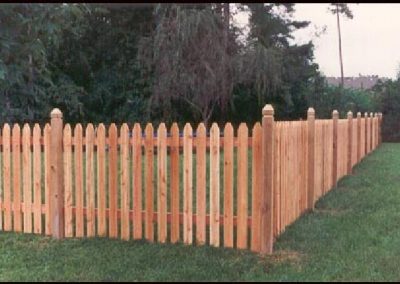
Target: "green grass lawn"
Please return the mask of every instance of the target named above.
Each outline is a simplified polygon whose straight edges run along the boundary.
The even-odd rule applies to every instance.
[[[286,230],[276,243],[274,255],[263,258],[251,252],[217,248],[174,245],[149,244],[143,241],[123,241],[103,239],[80,240],[76,239],[56,241],[46,237],[0,232],[0,281],[72,281],[174,281],[194,280],[201,281],[212,280],[237,281],[347,281],[400,281],[400,144],[383,144],[378,150],[367,157],[354,169],[354,175],[343,178],[335,188],[317,203],[315,212],[305,215]]]

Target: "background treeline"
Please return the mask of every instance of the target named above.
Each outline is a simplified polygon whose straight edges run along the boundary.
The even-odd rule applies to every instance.
[[[260,120],[262,106],[269,102],[275,106],[276,119],[305,119],[307,106],[314,106],[318,117],[330,117],[333,109],[339,109],[344,116],[348,110],[359,111],[382,111],[385,118],[384,130],[388,139],[397,139],[397,114],[400,104],[399,81],[382,82],[372,91],[352,90],[329,86],[313,60],[313,42],[300,45],[293,42],[293,32],[308,26],[310,22],[293,20],[294,4],[230,4],[226,3],[204,4],[58,4],[0,4],[0,122],[47,122],[50,110],[58,106],[64,113],[65,121],[70,123],[153,122],[205,123],[230,121],[235,124],[242,122],[253,123]],[[242,10],[247,10],[250,16],[248,26],[239,28],[233,15]]]

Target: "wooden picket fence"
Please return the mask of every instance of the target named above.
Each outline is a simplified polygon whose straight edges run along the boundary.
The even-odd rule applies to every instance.
[[[316,120],[313,109],[309,109],[307,121],[274,121],[272,106],[264,107],[262,123],[257,123],[249,130],[245,123],[240,124],[236,132],[229,122],[221,129],[214,123],[207,134],[206,127],[200,123],[194,132],[190,124],[185,124],[182,135],[176,123],[168,131],[162,122],[156,131],[150,123],[143,129],[137,123],[130,127],[125,123],[118,129],[114,123],[109,126],[88,124],[84,130],[80,123],[72,129],[69,124],[63,125],[61,111],[53,110],[50,123],[42,129],[36,123],[32,131],[28,123],[23,126],[4,124],[0,136],[0,230],[51,235],[57,238],[72,237],[103,237],[129,239],[144,239],[151,241],[192,244],[204,244],[271,253],[274,239],[302,214],[312,209],[316,201],[334,187],[340,178],[351,173],[352,167],[381,143],[381,113],[353,117],[350,111],[346,119],[340,119],[334,110],[332,119]]]

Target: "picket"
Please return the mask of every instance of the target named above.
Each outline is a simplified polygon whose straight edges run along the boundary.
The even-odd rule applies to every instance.
[[[95,186],[94,181],[95,183],[94,174],[94,140],[95,138],[94,133],[94,129],[93,124],[89,123],[86,128],[85,137],[85,155],[86,153],[85,159],[86,167],[85,165],[86,175],[85,173],[86,181],[86,228],[87,236],[91,237],[95,236]]]
[[[64,128],[63,138],[64,150],[64,194],[65,202],[64,200],[65,208],[65,237],[73,237],[73,216],[72,212],[73,198],[72,187],[73,189],[72,172],[72,145],[71,126],[67,123]]]
[[[218,247],[220,244],[220,150],[220,131],[218,125],[215,123],[213,123],[210,132],[210,245]]]
[[[109,168],[108,166],[109,174],[109,186],[108,190],[109,212],[109,238],[118,238],[118,220],[117,216],[118,198],[118,151],[118,138],[117,127],[114,123],[110,125],[108,133],[109,139]]]
[[[247,248],[247,238],[248,232],[247,227],[248,205],[248,160],[248,129],[245,123],[241,123],[238,129],[238,140],[237,179],[237,189],[238,187],[237,196],[237,248],[243,249]]]
[[[97,207],[98,211],[97,218],[98,234],[100,237],[104,237],[107,235],[106,214],[106,153],[105,136],[106,130],[104,124],[100,124],[97,129],[96,133],[97,155]]]
[[[12,231],[12,216],[11,193],[11,138],[10,134],[11,134],[10,126],[6,123],[3,127],[2,135],[3,153],[3,184],[4,216],[4,231]]]
[[[188,122],[184,127],[183,138],[183,188],[183,231],[183,240],[185,244],[191,244],[193,240],[193,224],[192,215],[193,211],[192,204],[193,186],[193,182],[192,175],[193,177],[192,156],[192,144],[193,139],[192,128]]]
[[[74,161],[75,171],[75,204],[76,208],[75,219],[76,220],[75,235],[77,237],[84,237],[84,218],[83,209],[84,205],[83,172],[83,130],[81,124],[76,124],[74,131],[74,149],[75,157]]]
[[[224,213],[224,247],[233,247],[234,243],[234,233],[233,218],[234,214],[233,209],[233,204],[234,200],[233,189],[234,177],[233,179],[234,169],[233,143],[234,137],[234,131],[231,123],[226,123],[224,131],[224,167],[223,171],[224,177],[224,203],[223,207]]]
[[[162,243],[166,242],[167,236],[167,147],[166,143],[167,135],[167,130],[165,124],[161,123],[158,129],[157,136],[157,165],[158,169],[157,182],[157,202],[158,218],[157,222],[158,226],[158,241]]]
[[[206,133],[206,129],[203,123],[200,123],[196,131],[196,195],[196,244],[205,244],[206,240],[206,144],[207,138]]]
[[[130,188],[129,184],[130,178],[129,162],[130,158],[129,151],[129,129],[126,123],[124,123],[121,128],[120,135],[121,155],[120,153],[121,175],[120,183],[121,193],[121,238],[124,240],[129,240],[130,236],[130,222],[129,218],[130,202]]]
[[[133,140],[132,146],[133,168],[133,208],[134,212],[133,217],[133,239],[141,239],[142,237],[142,183],[142,159],[141,136],[141,128],[139,123],[135,123],[132,136]]]
[[[21,207],[21,154],[20,156],[21,150],[21,133],[19,124],[14,124],[12,131],[12,153],[13,175],[13,212],[14,210],[13,218],[14,232],[22,232]]]

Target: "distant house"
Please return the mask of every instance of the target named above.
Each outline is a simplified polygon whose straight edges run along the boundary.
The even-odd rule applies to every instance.
[[[347,88],[359,89],[363,89],[367,90],[372,88],[378,81],[379,79],[383,81],[385,81],[389,79],[385,77],[380,77],[377,75],[372,75],[364,76],[360,75],[357,77],[344,77],[344,87]],[[341,81],[341,77],[326,77],[328,85],[330,85],[339,86]]]

